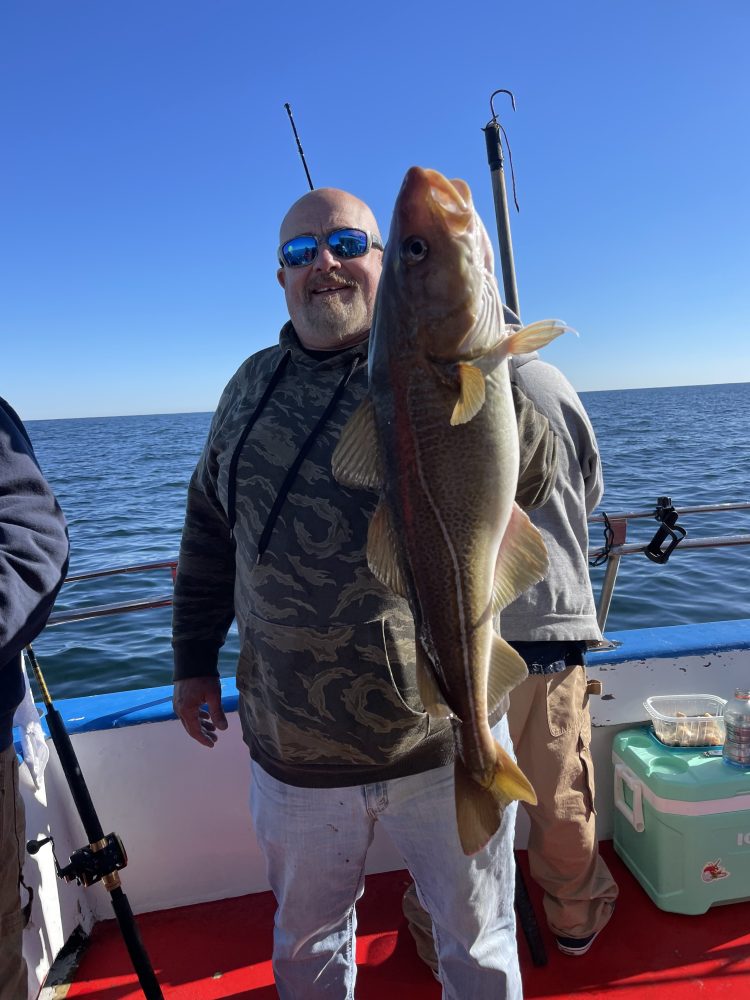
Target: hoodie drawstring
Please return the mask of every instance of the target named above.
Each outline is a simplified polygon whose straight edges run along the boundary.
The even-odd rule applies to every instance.
[[[324,411],[308,436],[286,474],[270,511],[259,540],[256,563],[259,563],[269,543],[278,516],[288,493],[301,465],[341,397],[347,385],[363,359],[362,355],[356,354],[349,369],[341,379]]]
[[[247,437],[266,405],[276,386],[282,377],[291,357],[291,351],[287,350],[278,363],[261,398],[249,418],[234,450],[229,464],[228,480],[227,515],[229,526],[229,534],[232,539],[236,520],[236,476],[240,455]]]

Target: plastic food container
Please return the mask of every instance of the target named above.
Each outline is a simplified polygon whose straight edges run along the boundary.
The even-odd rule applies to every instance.
[[[673,695],[653,696],[644,701],[644,706],[652,720],[655,734],[658,740],[667,746],[680,747],[714,747],[723,745],[725,733],[723,713],[726,700],[710,694]]]

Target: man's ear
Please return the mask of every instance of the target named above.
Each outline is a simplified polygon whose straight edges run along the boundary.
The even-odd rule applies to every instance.
[[[285,270],[283,267],[279,267],[276,273],[277,279],[282,288],[285,288]]]

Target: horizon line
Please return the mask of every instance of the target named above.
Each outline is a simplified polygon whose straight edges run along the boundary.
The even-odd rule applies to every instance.
[[[91,414],[76,416],[39,417],[22,418],[25,423],[42,422],[58,420],[86,420],[132,418],[138,418],[156,416],[173,416],[213,414],[216,408],[205,410],[170,410],[145,413],[140,412],[130,413],[111,413]],[[636,386],[612,388],[588,389],[575,390],[580,394],[587,394],[603,392],[617,392],[648,391],[675,388],[707,388],[728,385],[737,385],[750,384],[750,381],[744,379],[735,381],[713,383],[682,383],[669,385],[649,386]]]

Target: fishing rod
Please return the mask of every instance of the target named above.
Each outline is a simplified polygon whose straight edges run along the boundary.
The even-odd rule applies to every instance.
[[[113,832],[105,836],[80,768],[76,754],[60,713],[54,707],[41,668],[30,644],[24,651],[31,665],[44,702],[48,729],[89,843],[72,854],[68,865],[61,869],[54,851],[54,842],[51,836],[29,841],[27,851],[34,856],[46,843],[51,843],[56,874],[67,882],[75,881],[86,887],[101,882],[110,895],[113,909],[143,993],[147,1000],[163,1000],[162,992],[143,944],[130,904],[121,886],[118,871],[127,866],[127,856],[121,838]]]
[[[305,172],[311,192],[314,188],[305,158],[299,137],[292,114],[290,105],[288,102],[283,105],[287,112],[296,142],[298,150]]]
[[[499,93],[507,94],[510,98],[514,112],[516,108],[515,98],[511,90],[497,89],[490,98],[491,119],[484,128],[487,156],[490,169],[499,243],[501,269],[506,305],[520,318],[520,308],[514,263],[502,150],[501,131],[508,148],[514,203],[519,212],[510,146],[505,129],[498,120],[493,101]],[[539,967],[547,965],[547,954],[531,899],[517,858],[514,902],[520,924],[527,942],[534,966]]]
[[[506,305],[520,318],[520,309],[513,254],[503,160],[502,142],[500,136],[501,131],[508,148],[514,201],[517,211],[520,211],[516,195],[515,179],[509,142],[504,128],[498,120],[493,103],[495,96],[501,93],[509,95],[514,112],[516,110],[515,97],[510,90],[500,89],[493,92],[490,98],[492,118],[482,130],[485,135],[488,162],[490,169],[499,243],[501,268]]]

